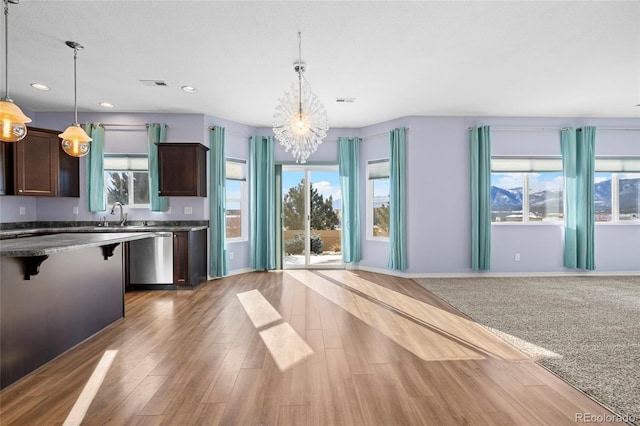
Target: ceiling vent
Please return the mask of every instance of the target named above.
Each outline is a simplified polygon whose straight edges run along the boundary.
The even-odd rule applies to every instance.
[[[140,80],[141,83],[146,86],[157,86],[164,87],[169,85],[165,82],[166,81],[161,80]]]
[[[356,98],[350,98],[345,97],[341,98],[336,98],[336,102],[341,103],[351,103],[355,102]]]

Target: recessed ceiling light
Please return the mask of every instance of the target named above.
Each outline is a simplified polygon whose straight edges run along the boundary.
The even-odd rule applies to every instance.
[[[114,105],[108,102],[99,102],[99,105],[105,108],[114,108]]]
[[[47,91],[52,90],[47,85],[39,83],[31,83],[31,86],[36,89],[38,90]]]
[[[181,86],[182,90],[188,93],[196,93],[197,91],[197,89],[191,86]]]

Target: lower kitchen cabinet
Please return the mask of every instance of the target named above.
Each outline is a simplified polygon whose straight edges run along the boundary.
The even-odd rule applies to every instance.
[[[181,287],[194,287],[207,280],[207,268],[206,257],[207,251],[206,242],[207,240],[206,229],[193,231],[183,232],[174,232],[173,257],[173,279],[174,285]]]
[[[163,290],[185,288],[195,288],[207,279],[207,228],[189,231],[158,232],[156,237],[128,242],[125,248],[126,267],[125,272],[125,284],[127,290],[148,290],[159,289]]]

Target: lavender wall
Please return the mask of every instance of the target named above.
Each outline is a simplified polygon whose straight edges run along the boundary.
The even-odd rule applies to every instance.
[[[362,194],[361,201],[365,204],[367,161],[388,156],[388,132],[395,127],[407,127],[407,218],[408,270],[404,273],[411,276],[474,274],[470,266],[470,209],[468,127],[475,125],[489,125],[497,127],[554,127],[593,125],[600,127],[640,127],[640,119],[596,119],[485,117],[409,117],[363,128],[360,133],[363,139],[361,164]],[[563,225],[532,224],[528,225],[493,225],[492,230],[492,273],[500,274],[537,273],[575,273],[563,267]],[[596,225],[596,272],[619,272],[640,271],[640,225],[611,225]],[[511,155],[544,155],[559,154],[559,131],[492,131],[492,150],[494,154]],[[602,130],[597,132],[596,155],[640,155],[640,133]],[[363,234],[361,267],[385,271],[389,252],[387,243],[367,240]],[[520,253],[522,259],[516,263],[514,253]],[[360,219],[366,224],[365,212]]]
[[[204,116],[199,114],[130,114],[108,113],[80,113],[79,122],[99,122],[107,124],[134,125],[158,122],[167,124],[167,142],[197,142],[209,145],[204,135]],[[114,219],[107,212],[89,212],[87,207],[86,168],[86,156],[80,159],[80,198],[71,199],[38,197],[37,202],[37,221],[98,221],[105,215],[109,221]],[[170,207],[169,212],[152,212],[148,209],[140,209],[126,208],[130,220],[208,220],[208,208],[205,197],[171,197],[169,201]],[[147,153],[147,135],[145,126],[106,126],[105,135],[105,153]],[[74,120],[71,113],[36,113],[35,126],[52,129],[64,129]],[[193,214],[185,214],[185,207],[190,207]],[[73,214],[73,206],[79,207],[79,214]]]
[[[205,121],[206,124],[205,129],[207,144],[208,147],[209,129],[210,126],[221,126],[225,128],[225,157],[239,159],[247,161],[247,173],[248,171],[249,145],[249,137],[255,134],[255,129],[251,127],[229,121],[206,116]],[[231,273],[249,270],[250,260],[250,239],[245,241],[231,242],[227,243],[228,264],[228,268]],[[247,227],[250,225],[248,220],[245,222]]]
[[[559,133],[555,127],[594,125],[600,127],[640,127],[640,119],[477,117],[407,117],[357,129],[333,129],[308,163],[337,163],[337,138],[341,136],[361,136],[361,223],[366,225],[366,167],[369,160],[389,157],[388,131],[397,127],[407,127],[407,217],[408,270],[403,273],[408,276],[457,275],[474,274],[470,267],[470,210],[468,126],[489,125],[496,127],[555,128],[547,131],[492,131],[492,150],[494,154],[511,155],[550,155],[559,153]],[[492,274],[575,273],[562,266],[563,238],[562,225],[531,224],[527,225],[493,225],[492,230]],[[143,124],[149,122],[163,122],[168,124],[167,137],[168,141],[209,143],[209,125],[225,126],[226,156],[248,160],[249,152],[248,138],[253,135],[272,135],[270,128],[256,128],[200,114],[106,114],[80,114],[80,122],[93,121],[120,124]],[[99,220],[104,213],[89,213],[86,207],[85,159],[81,159],[81,198],[0,197],[0,222],[45,220]],[[596,229],[596,272],[640,272],[640,225],[619,225],[597,224]],[[147,210],[133,210],[129,213],[133,220],[207,220],[209,216],[208,198],[188,197],[174,197],[170,199],[171,213],[153,213]],[[596,140],[596,155],[640,155],[640,132],[598,130]],[[106,152],[146,152],[146,131],[112,127],[105,133]],[[368,240],[363,231],[361,268],[391,272],[386,268],[389,252],[388,243]],[[231,273],[248,270],[250,241],[228,243],[228,251],[234,253],[234,259],[228,260]],[[37,127],[63,129],[73,120],[72,113],[36,113],[32,124]],[[276,163],[292,164],[292,156],[276,143]],[[188,206],[193,208],[193,215],[185,215],[183,209]],[[514,253],[520,253],[521,261],[515,262]],[[25,215],[19,215],[20,207],[25,207]],[[73,208],[77,206],[80,214],[74,215]]]

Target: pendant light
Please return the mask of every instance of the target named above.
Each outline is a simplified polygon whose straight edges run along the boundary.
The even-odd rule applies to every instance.
[[[310,85],[303,75],[306,69],[306,64],[302,61],[301,52],[301,33],[298,32],[299,59],[294,64],[294,70],[297,74],[298,78],[297,84],[292,84],[291,89],[285,92],[284,97],[280,98],[274,114],[273,131],[280,144],[284,146],[286,151],[291,150],[297,163],[305,163],[310,154],[316,151],[318,146],[326,136],[328,128],[327,111],[318,98],[311,90]]]
[[[61,144],[64,152],[73,157],[81,157],[87,155],[90,149],[90,145],[89,142],[93,140],[86,133],[78,123],[77,112],[77,51],[85,48],[78,43],[73,41],[67,41],[66,45],[74,49],[74,102],[75,120],[73,124],[66,129],[63,133],[58,135],[63,140]]]
[[[8,3],[18,4],[20,0],[4,0],[5,30],[5,94],[0,100],[0,141],[7,142],[15,142],[19,141],[25,137],[27,133],[27,129],[25,123],[30,123],[32,120],[24,114],[18,106],[14,104],[12,99],[9,97],[8,82]]]

